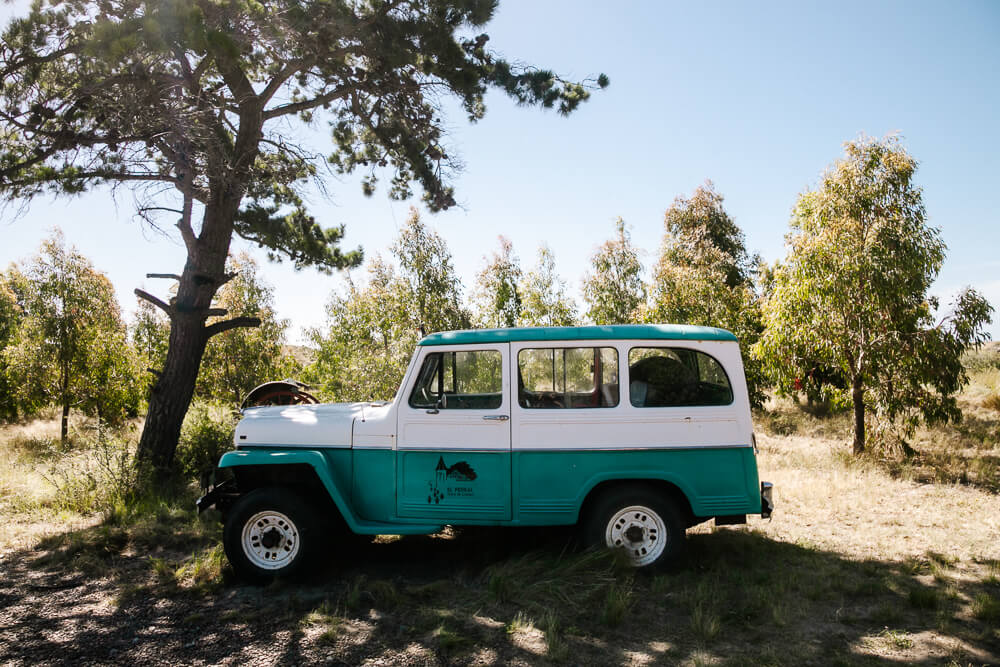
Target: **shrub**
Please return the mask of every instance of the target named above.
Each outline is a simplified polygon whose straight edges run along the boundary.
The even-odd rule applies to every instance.
[[[133,437],[99,428],[91,441],[82,443],[83,453],[66,453],[45,479],[57,489],[52,504],[56,509],[86,514],[101,512],[108,516],[133,503],[136,484],[133,456],[135,445]]]
[[[233,437],[235,425],[230,408],[216,404],[196,402],[192,404],[184,421],[176,453],[176,464],[180,473],[189,479],[196,478],[213,470],[222,454],[232,448]]]

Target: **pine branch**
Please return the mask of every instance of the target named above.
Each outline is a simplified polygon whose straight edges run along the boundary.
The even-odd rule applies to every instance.
[[[207,337],[210,338],[216,335],[235,328],[248,327],[258,327],[262,324],[260,318],[254,317],[237,317],[229,320],[218,322],[206,327],[205,330]]]

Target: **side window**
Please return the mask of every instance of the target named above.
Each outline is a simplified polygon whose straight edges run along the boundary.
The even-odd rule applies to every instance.
[[[521,350],[518,355],[518,402],[521,407],[532,409],[585,408],[616,407],[619,402],[618,353],[614,348],[534,348]]]
[[[437,352],[426,355],[418,374],[417,380],[409,399],[409,405],[414,408],[463,409],[496,409],[502,405],[502,354],[495,350],[475,350],[477,351]]]
[[[632,348],[629,352],[629,392],[631,404],[636,407],[707,406],[730,405],[733,400],[732,388],[722,365],[713,357],[700,351],[682,348]]]

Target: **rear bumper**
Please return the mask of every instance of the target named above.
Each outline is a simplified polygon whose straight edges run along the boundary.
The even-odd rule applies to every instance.
[[[773,492],[773,484],[769,482],[761,482],[761,518],[770,518],[774,509]]]

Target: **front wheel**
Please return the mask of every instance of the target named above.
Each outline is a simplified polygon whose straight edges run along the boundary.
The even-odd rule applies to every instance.
[[[287,577],[302,572],[313,554],[318,537],[313,514],[299,497],[286,489],[275,487],[258,489],[240,497],[229,511],[224,528],[223,541],[227,558],[240,578],[258,582],[265,582],[280,576]]]
[[[585,530],[588,543],[613,548],[620,548],[625,551],[634,567],[650,567],[676,562],[682,556],[686,546],[684,525],[673,502],[652,490],[633,490],[623,487],[609,491],[599,498],[590,514]]]

